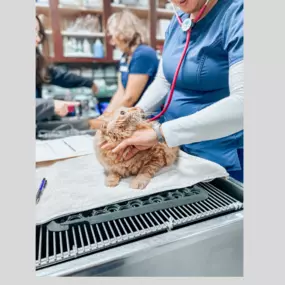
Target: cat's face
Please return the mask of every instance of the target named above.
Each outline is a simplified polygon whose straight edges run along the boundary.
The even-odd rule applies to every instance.
[[[126,127],[130,125],[131,127],[134,124],[140,123],[144,119],[144,115],[138,108],[134,107],[129,108],[125,107],[121,107],[114,111],[113,117],[113,121],[116,121],[116,123],[120,123],[124,125]]]
[[[119,139],[128,137],[132,135],[132,134],[136,129],[138,124],[142,123],[144,120],[144,114],[138,109],[134,107],[129,108],[125,107],[121,107],[116,110],[116,111],[109,113],[103,115],[103,116],[105,123],[103,127],[103,131],[108,135],[112,136]]]

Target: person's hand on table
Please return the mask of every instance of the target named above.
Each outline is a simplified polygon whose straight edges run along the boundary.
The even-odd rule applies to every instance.
[[[101,126],[104,121],[99,117],[98,118],[89,120],[89,125],[91,130],[92,129],[96,130],[100,129]]]
[[[54,111],[58,116],[63,117],[67,115],[68,113],[68,107],[73,106],[79,106],[80,104],[79,102],[65,101],[58,100],[54,100]]]
[[[140,151],[148,149],[152,147],[158,143],[157,135],[153,129],[144,129],[134,132],[133,134],[130,138],[126,139],[116,146],[115,144],[111,143],[105,143],[100,147],[105,150],[111,150],[112,148],[112,152],[117,154],[117,160],[128,160],[132,158],[134,156]]]
[[[104,114],[109,113],[105,111],[103,114],[98,117],[94,119],[90,119],[89,122],[90,129],[92,129],[96,130],[100,129],[105,120],[102,118],[104,118]]]

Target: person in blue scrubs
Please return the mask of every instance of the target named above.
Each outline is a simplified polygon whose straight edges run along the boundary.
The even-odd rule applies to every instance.
[[[243,36],[243,0],[211,0],[208,5],[202,17],[196,24],[191,33],[191,40],[178,76],[171,104],[160,120],[161,125],[157,128],[136,132],[133,137],[122,142],[114,151],[120,154],[128,147],[129,154],[124,159],[128,159],[139,151],[151,147],[160,140],[164,141],[171,147],[179,145],[184,152],[218,163],[224,167],[232,177],[243,182]],[[186,33],[182,29],[174,14],[166,33],[162,58],[156,78],[154,82],[137,105],[141,109],[146,112],[152,110],[167,99],[172,81],[186,41]],[[178,13],[183,22],[186,18],[195,18],[206,1],[202,0],[172,0],[173,3],[181,9]],[[106,144],[103,148],[113,148],[110,144]]]
[[[155,50],[147,44],[147,31],[144,25],[139,18],[128,10],[124,10],[114,14],[108,19],[107,29],[113,46],[119,49],[123,54],[121,58],[119,67],[120,75],[118,82],[118,90],[114,95],[106,111],[111,111],[121,106],[130,107],[134,106],[143,95],[145,91],[154,80],[158,67],[159,61]]]
[[[110,37],[110,43],[122,52],[122,56],[120,60],[119,69],[118,88],[104,112],[111,112],[121,106],[132,107],[143,97],[144,93],[154,80],[158,69],[159,61],[155,50],[147,44],[147,31],[144,25],[138,17],[128,10],[123,10],[123,11],[112,14],[108,20],[107,25],[107,30]],[[99,129],[102,122],[100,117],[90,121],[91,129]]]

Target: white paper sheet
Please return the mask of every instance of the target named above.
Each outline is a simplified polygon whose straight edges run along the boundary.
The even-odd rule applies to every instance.
[[[52,140],[40,141],[36,140],[36,162],[50,161],[68,158],[91,154],[94,152],[93,147],[93,137],[88,135],[84,135],[80,136],[73,136],[65,138]]]
[[[226,170],[222,167],[212,162],[192,156],[180,151],[178,162],[172,166],[164,168],[155,176],[144,190],[136,190],[129,188],[129,183],[132,178],[123,179],[117,187],[113,188],[109,188],[104,185],[105,175],[102,167],[97,160],[94,154],[75,158],[57,162],[51,166],[37,169],[36,176],[36,185],[40,184],[42,178],[45,177],[48,182],[40,201],[36,206],[36,223],[39,224],[49,221],[58,217],[107,205],[156,193],[169,190],[191,186],[200,182],[214,179],[218,177],[224,177],[228,176]]]

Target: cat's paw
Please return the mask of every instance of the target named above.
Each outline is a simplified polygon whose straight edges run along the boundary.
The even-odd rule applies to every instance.
[[[112,174],[112,175],[107,176],[105,180],[105,185],[108,187],[114,187],[118,185],[120,181],[120,177],[121,176],[117,175]]]
[[[148,177],[143,176],[139,176],[135,178],[131,181],[130,187],[134,189],[139,189],[141,190],[145,188],[149,183],[150,182],[150,178]]]

